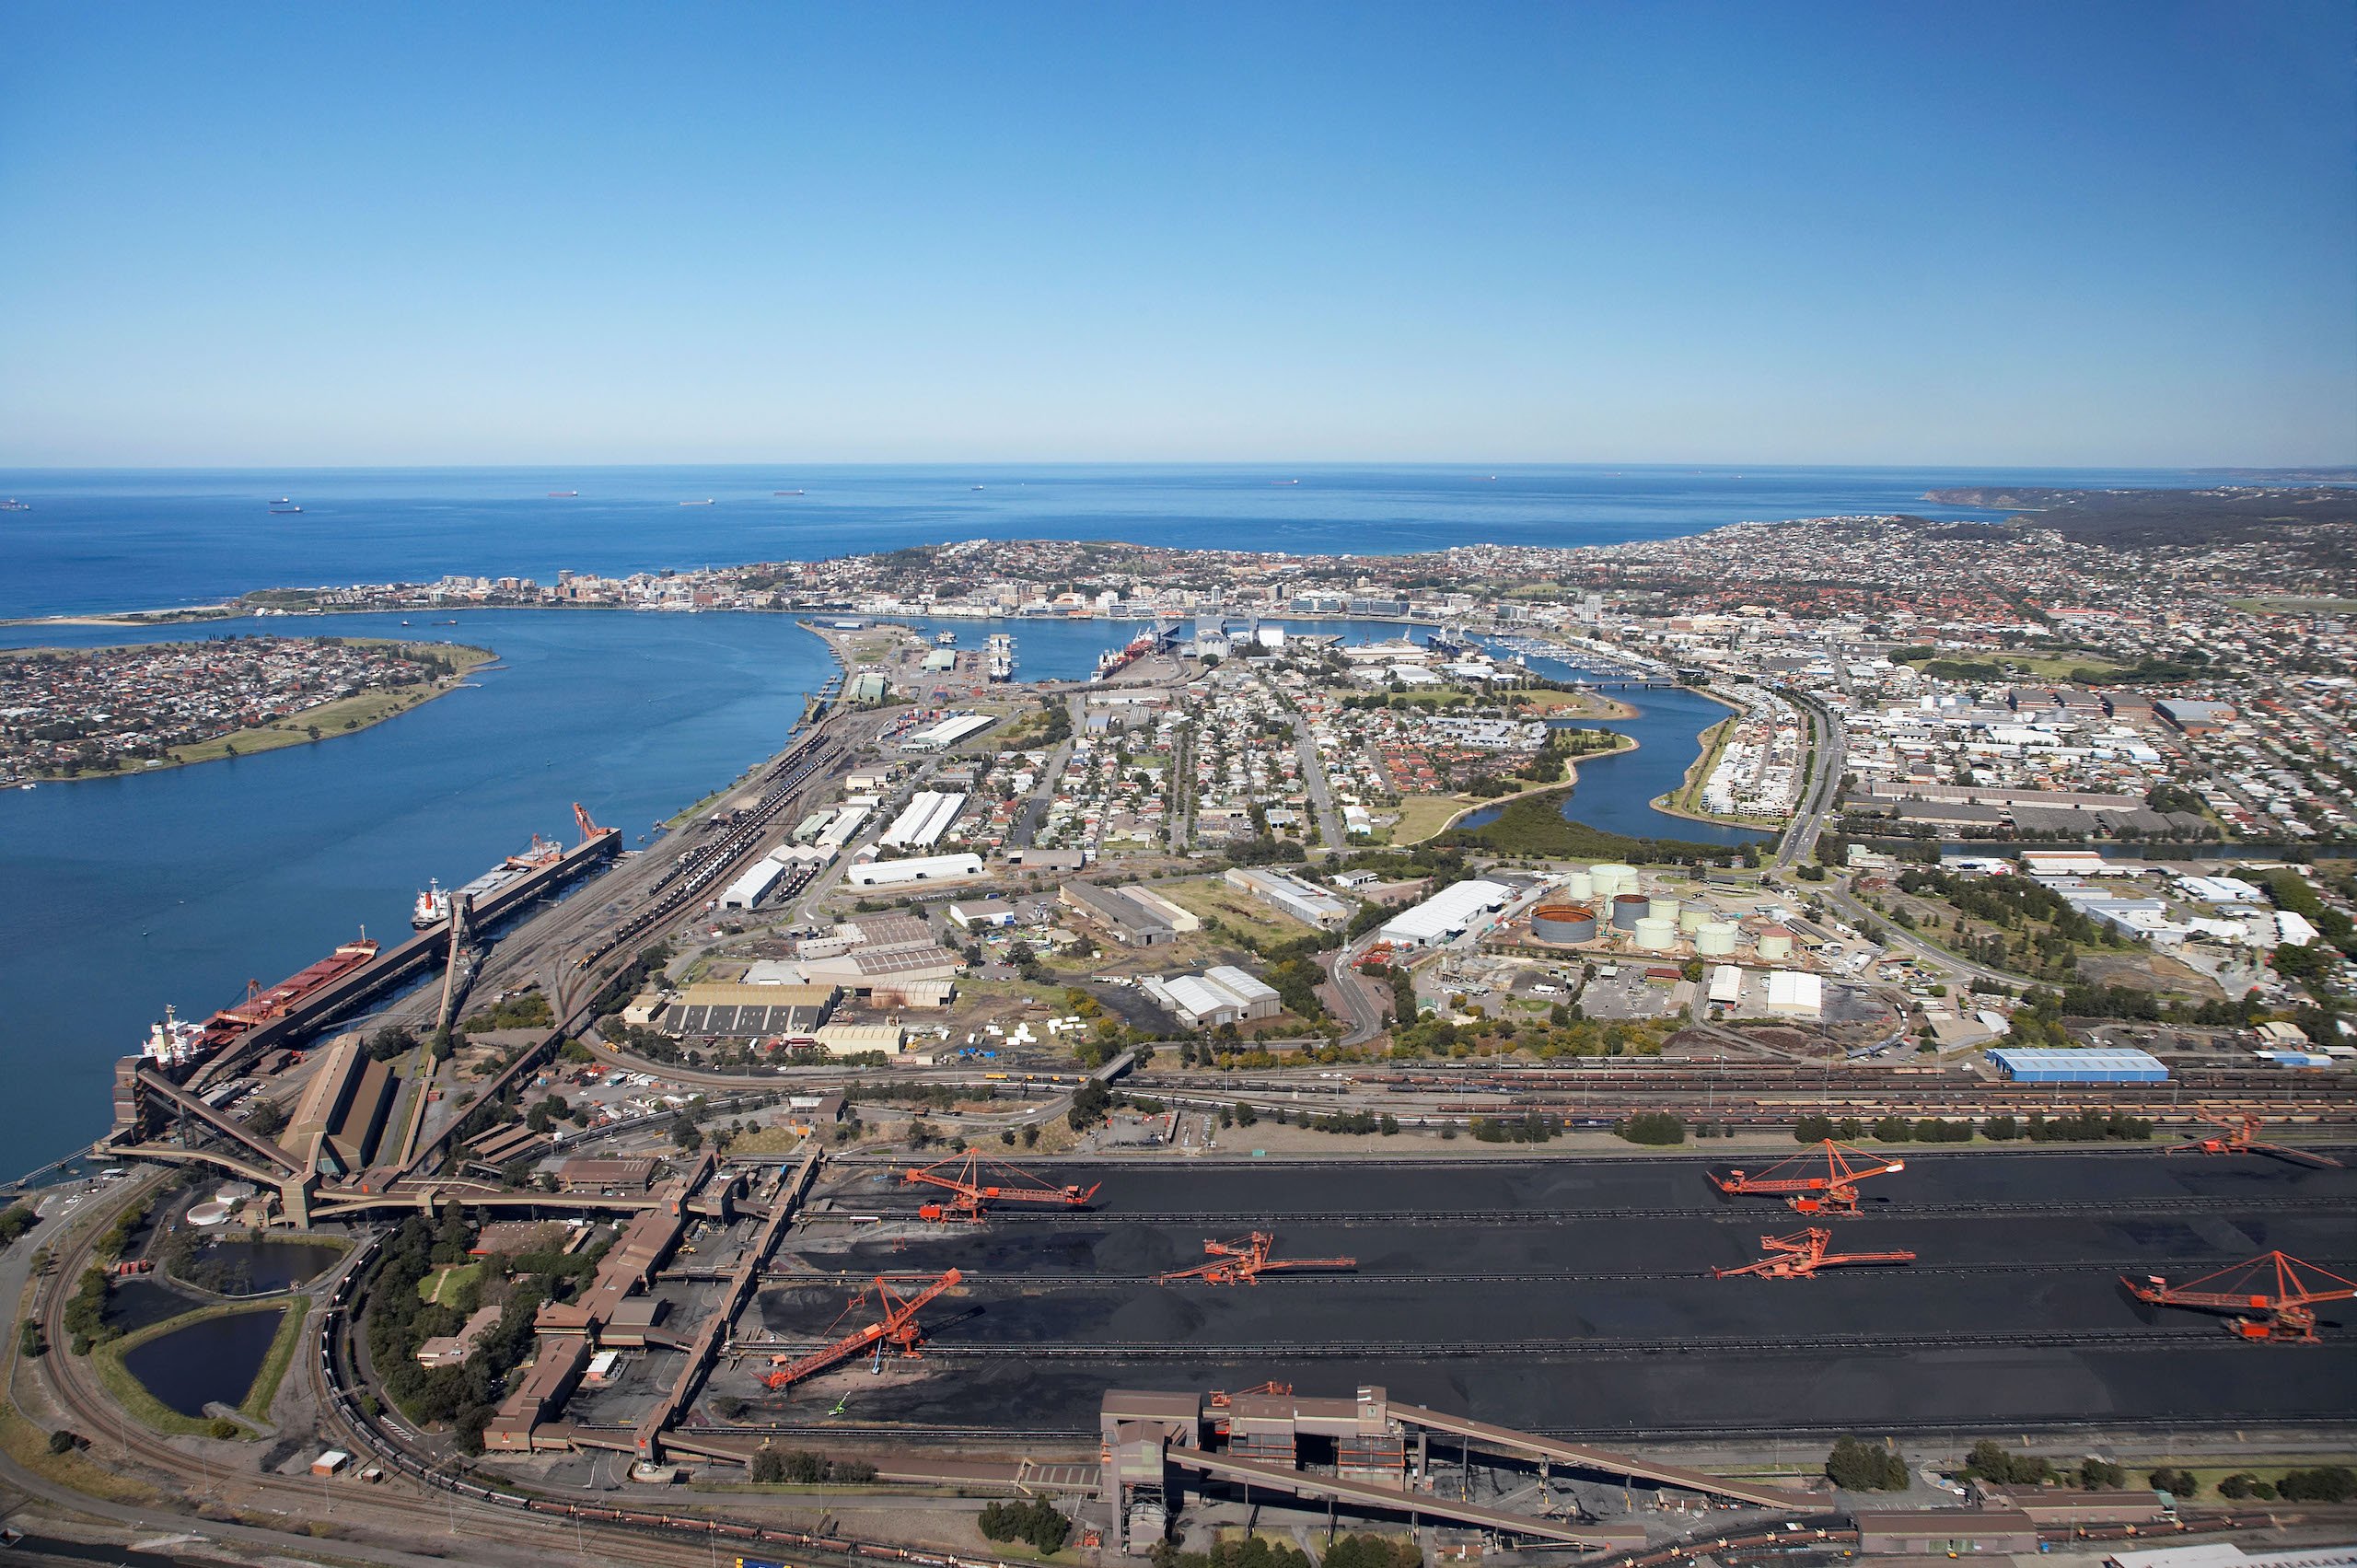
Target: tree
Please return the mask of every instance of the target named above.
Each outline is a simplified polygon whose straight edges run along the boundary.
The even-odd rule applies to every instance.
[[[79,1443],[78,1437],[69,1430],[61,1428],[51,1431],[47,1442],[48,1452],[53,1456],[62,1456],[76,1448]]]
[[[2121,1466],[2091,1456],[2082,1460],[2075,1478],[2080,1488],[2086,1491],[2119,1490],[2126,1485],[2126,1473]]]
[[[1682,1144],[1686,1137],[1686,1127],[1681,1118],[1670,1112],[1643,1112],[1631,1115],[1615,1125],[1615,1132],[1628,1142],[1649,1145]]]
[[[1083,1084],[1074,1094],[1067,1116],[1068,1124],[1075,1132],[1085,1131],[1103,1120],[1110,1103],[1109,1094],[1101,1083],[1092,1079]]]
[[[1909,1486],[1909,1475],[1902,1458],[1884,1446],[1863,1442],[1846,1434],[1837,1440],[1827,1458],[1825,1472],[1837,1487],[1852,1491],[1901,1491]]]
[[[2147,1483],[2155,1490],[2169,1493],[2173,1498],[2189,1498],[2197,1493],[2200,1486],[2199,1478],[2189,1470],[2180,1468],[2162,1467],[2148,1473]]]

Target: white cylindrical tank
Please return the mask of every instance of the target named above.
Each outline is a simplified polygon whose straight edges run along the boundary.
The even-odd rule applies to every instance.
[[[1713,912],[1703,905],[1689,903],[1678,910],[1678,920],[1681,934],[1690,935],[1715,918]]]
[[[1632,867],[1619,863],[1597,864],[1591,870],[1595,894],[1598,899],[1609,899],[1622,893],[1635,890],[1639,877]]]
[[[1698,955],[1709,957],[1731,956],[1736,950],[1738,928],[1734,923],[1723,921],[1711,921],[1701,923],[1693,935]]]
[[[1678,900],[1674,898],[1657,896],[1650,899],[1647,912],[1650,918],[1668,921],[1675,924],[1679,913]]]
[[[1637,947],[1649,950],[1666,950],[1674,947],[1677,939],[1676,923],[1674,919],[1647,916],[1635,923],[1635,939]]]
[[[1764,960],[1776,961],[1789,959],[1793,950],[1793,934],[1786,928],[1779,925],[1768,927],[1759,934],[1757,943],[1758,955]]]
[[[1588,871],[1575,870],[1566,875],[1562,890],[1569,900],[1584,904],[1590,903],[1596,892],[1593,877]]]

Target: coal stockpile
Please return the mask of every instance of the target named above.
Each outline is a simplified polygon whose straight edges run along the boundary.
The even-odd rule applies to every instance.
[[[926,1311],[927,1358],[859,1391],[863,1420],[969,1428],[1086,1431],[1104,1388],[1239,1388],[1273,1378],[1321,1394],[1379,1382],[1397,1397],[1513,1425],[1600,1436],[1683,1433],[2340,1421],[2357,1405],[2357,1303],[2325,1307],[2322,1346],[2240,1344],[2213,1315],[2140,1305],[2118,1276],[2189,1278],[2276,1248],[2342,1274],[2357,1274],[2357,1172],[2294,1167],[2261,1158],[2170,1158],[2143,1151],[2120,1155],[1934,1154],[1867,1184],[1861,1215],[1812,1222],[1769,1200],[1721,1198],[1697,1159],[1598,1159],[1438,1165],[1059,1167],[1057,1180],[1103,1181],[1094,1214],[996,1214],[987,1223],[833,1247],[814,1237],[804,1257],[830,1274],[964,1272],[967,1284]],[[1842,1268],[1803,1281],[1711,1276],[1760,1257],[1760,1239],[1825,1224],[1837,1252],[1913,1250],[1914,1263]],[[1348,1272],[1271,1272],[1256,1286],[1155,1281],[1205,1260],[1205,1240],[1235,1241],[1255,1228],[1273,1234],[1273,1260],[1352,1258]],[[778,1283],[761,1292],[757,1314],[768,1331],[808,1341],[826,1334],[844,1306],[842,1286]],[[897,1214],[905,1201],[864,1174],[837,1179],[844,1209]]]

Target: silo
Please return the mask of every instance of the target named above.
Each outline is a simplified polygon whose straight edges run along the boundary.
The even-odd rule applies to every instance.
[[[1677,935],[1675,919],[1649,917],[1637,920],[1634,927],[1636,943],[1639,947],[1654,951],[1667,950],[1675,946]]]
[[[1689,935],[1716,917],[1706,905],[1689,903],[1680,907],[1677,917],[1680,933]]]
[[[1693,935],[1697,954],[1707,957],[1724,957],[1732,955],[1736,950],[1738,929],[1735,923],[1724,921],[1710,921],[1702,923]]]
[[[1575,870],[1565,876],[1562,890],[1568,899],[1584,903],[1587,902],[1596,896],[1593,877],[1588,871]]]
[[[1648,900],[1641,895],[1622,893],[1612,900],[1610,921],[1613,927],[1624,931],[1633,930],[1640,920],[1645,918],[1648,912]]]
[[[1615,863],[1596,865],[1591,870],[1595,896],[1599,899],[1607,899],[1636,889],[1638,876],[1633,867]]]
[[[1575,944],[1595,940],[1597,929],[1596,912],[1591,907],[1575,904],[1549,904],[1534,910],[1531,923],[1532,935],[1538,940],[1554,944]]]
[[[1790,958],[1793,949],[1793,935],[1788,929],[1780,925],[1771,925],[1761,931],[1757,941],[1757,951],[1761,960],[1779,961]]]
[[[1678,900],[1673,897],[1655,896],[1649,900],[1647,912],[1650,918],[1667,921],[1675,927],[1678,914]]]

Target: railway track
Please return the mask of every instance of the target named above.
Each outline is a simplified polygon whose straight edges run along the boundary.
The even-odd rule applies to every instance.
[[[1308,1286],[1415,1286],[1456,1283],[1483,1285],[1499,1283],[1594,1284],[1658,1281],[1679,1277],[1656,1269],[1605,1272],[1506,1272],[1467,1274],[1347,1272],[1287,1273],[1283,1282],[1286,1289]],[[2151,1257],[2011,1262],[1910,1264],[1878,1267],[1856,1266],[1831,1271],[1846,1277],[2009,1274],[2143,1273],[2155,1266]],[[960,1268],[964,1285],[1025,1290],[1040,1287],[1079,1291],[1126,1289],[1158,1283],[1158,1274],[1052,1273],[1032,1272],[993,1274]],[[794,1271],[762,1275],[764,1284],[782,1288],[845,1287],[857,1282],[840,1277]],[[2223,1266],[2241,1260],[2233,1254],[2169,1257],[2167,1268],[2189,1272],[2205,1265]],[[1712,1278],[1706,1266],[1685,1277]]]
[[[1411,1357],[1424,1361],[1598,1359],[1645,1356],[1740,1354],[1749,1358],[1824,1357],[1830,1354],[1971,1348],[2041,1349],[2131,1345],[2140,1348],[2222,1343],[2223,1329],[2213,1328],[2049,1330],[2024,1332],[1867,1336],[1845,1334],[1784,1335],[1766,1343],[1756,1336],[1618,1337],[1509,1340],[1447,1345],[1423,1341],[1381,1342],[1355,1341],[1291,1342],[1230,1345],[1176,1345],[1164,1342],[1032,1342],[977,1344],[927,1341],[923,1353],[926,1360],[976,1361],[1000,1359],[1066,1362],[1181,1362],[1364,1360]],[[761,1353],[789,1353],[824,1342],[762,1344]]]
[[[1225,1226],[1232,1231],[1271,1225],[1405,1226],[1411,1227],[1488,1225],[1528,1228],[1536,1225],[1617,1220],[1735,1217],[1741,1223],[1775,1222],[1789,1211],[1759,1202],[1742,1203],[1733,1200],[1717,1206],[1567,1208],[1531,1212],[1499,1209],[1402,1212],[1376,1210],[1207,1211],[1042,1210],[1039,1212],[993,1211],[991,1223],[1054,1225],[1096,1224]],[[2066,1211],[2071,1217],[2131,1218],[2194,1214],[2223,1218],[2243,1214],[2343,1214],[2357,1218],[2357,1199],[2343,1197],[2260,1197],[2227,1199],[2187,1195],[2135,1200],[2069,1201]],[[2049,1216],[2057,1214],[2057,1202],[2026,1201],[1972,1203],[1868,1203],[1848,1220]]]

